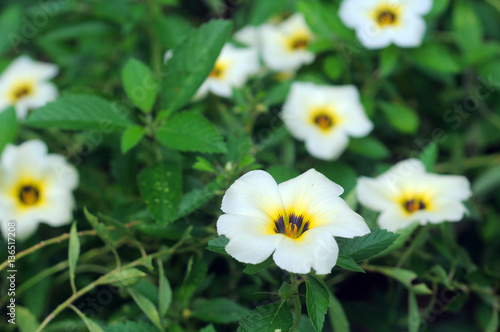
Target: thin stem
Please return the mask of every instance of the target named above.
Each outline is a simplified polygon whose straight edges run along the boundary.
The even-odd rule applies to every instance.
[[[296,275],[292,272],[291,277],[292,287],[295,287],[297,290],[297,294],[293,296],[294,306],[295,316],[294,323],[290,331],[295,331],[300,322],[302,311],[301,303],[298,292],[298,286],[306,279],[302,278],[300,282],[297,279]]]
[[[485,166],[489,166],[498,165],[500,161],[500,154],[492,154],[488,155],[480,156],[468,158],[463,161],[461,166],[465,169],[470,169],[477,168]],[[453,169],[456,163],[454,162],[447,162],[445,163],[440,163],[435,166],[435,172],[445,172]]]
[[[415,238],[411,243],[411,244],[401,257],[396,266],[396,268],[400,268],[411,255],[416,248],[417,248],[427,239],[428,235],[430,229],[429,226],[425,226],[421,228],[419,232]]]

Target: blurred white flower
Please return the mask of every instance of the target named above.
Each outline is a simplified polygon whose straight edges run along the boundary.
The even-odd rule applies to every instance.
[[[356,30],[356,34],[363,45],[369,49],[378,49],[386,47],[393,43],[401,47],[417,47],[420,45],[426,30],[426,24],[422,17],[432,9],[433,0],[345,0],[340,4],[339,15],[345,25]]]
[[[260,27],[256,26],[246,26],[234,34],[234,39],[246,45],[257,49],[260,50],[261,46],[260,37],[260,33],[259,31]]]
[[[368,119],[362,106],[357,88],[351,85],[341,86],[325,86],[312,83],[294,82],[291,87],[289,94],[283,108],[282,117],[287,128],[295,138],[305,141],[306,150],[313,156],[319,159],[330,160],[338,158],[345,149],[349,140],[349,136],[356,137],[366,136],[373,128],[372,122]]]
[[[462,201],[467,200],[471,195],[470,184],[467,178],[463,176],[447,175],[440,175],[426,172],[425,167],[421,161],[416,159],[408,159],[398,163],[385,173],[375,178],[362,177],[358,179],[356,192],[359,202],[373,210],[382,212],[378,219],[379,226],[393,232],[402,229],[414,222],[418,222],[422,225],[429,223],[435,224],[445,221],[460,221],[467,210]]]
[[[314,53],[308,51],[308,47],[313,40],[314,36],[307,24],[302,14],[295,14],[277,25],[265,24],[259,27],[259,31],[261,42],[263,60],[270,69],[278,71],[298,70],[302,65],[313,63],[315,57]]]
[[[56,65],[34,61],[26,56],[20,56],[11,63],[0,76],[0,113],[11,106],[15,107],[18,119],[25,119],[30,109],[34,109],[43,106],[47,103],[56,99],[58,92],[56,86],[48,81],[57,75],[59,69]]]
[[[41,140],[32,140],[24,143],[19,146],[7,145],[2,153],[0,161],[0,224],[4,238],[7,233],[7,223],[14,220],[17,224],[17,232],[16,236],[20,241],[29,237],[35,232],[39,222],[45,222],[52,226],[58,226],[68,223],[72,220],[72,212],[74,205],[72,192],[78,185],[78,174],[75,168],[67,163],[62,155],[48,154],[46,145]]]
[[[209,91],[216,95],[228,98],[232,96],[233,88],[241,88],[246,82],[248,77],[258,72],[260,68],[260,65],[257,50],[252,48],[237,48],[230,44],[226,44],[223,48],[209,76],[202,85],[194,98],[199,98],[205,96]]]
[[[313,267],[317,274],[329,274],[336,263],[339,250],[334,236],[349,238],[365,235],[370,231],[363,218],[354,212],[339,196],[344,190],[316,170],[312,169],[297,177],[278,185],[271,175],[263,171],[252,171],[239,178],[227,191],[222,200],[222,211],[226,213],[218,218],[217,227],[219,235],[224,235],[230,240],[225,249],[232,256],[240,262],[254,264],[261,263],[272,254],[274,261],[280,268],[293,273],[309,273]]]

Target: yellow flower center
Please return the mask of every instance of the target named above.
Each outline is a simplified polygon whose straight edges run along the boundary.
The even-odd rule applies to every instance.
[[[403,201],[403,208],[410,214],[420,210],[424,210],[426,209],[428,204],[425,203],[423,199],[416,198],[412,198]]]
[[[13,86],[13,87],[9,92],[9,98],[12,104],[16,103],[21,99],[34,93],[34,82],[30,81],[22,81],[17,83]]]
[[[297,32],[287,38],[286,42],[290,51],[304,50],[307,49],[311,41],[311,37],[308,33],[304,32]]]
[[[327,130],[331,127],[333,126],[333,120],[329,115],[325,114],[320,114],[315,117],[314,121],[319,128],[323,130]]]
[[[40,192],[38,188],[35,186],[30,184],[28,185],[23,185],[20,187],[18,197],[21,204],[26,206],[30,206],[34,205],[38,203],[40,199]]]
[[[209,75],[210,78],[221,79],[223,79],[225,76],[228,65],[228,64],[221,61],[217,61],[214,66],[210,74]]]
[[[309,110],[310,118],[311,123],[319,128],[322,132],[327,133],[336,125],[339,123],[339,119],[336,115],[334,110],[330,107],[321,107],[317,108],[313,108]]]
[[[393,4],[384,3],[373,11],[372,15],[376,22],[380,28],[385,28],[383,27],[398,25],[401,12],[401,8]]]
[[[293,213],[284,216],[280,214],[274,222],[274,227],[273,229],[276,234],[282,234],[293,239],[298,239],[304,233],[308,230],[310,226],[310,220],[305,221],[303,215],[297,215]]]

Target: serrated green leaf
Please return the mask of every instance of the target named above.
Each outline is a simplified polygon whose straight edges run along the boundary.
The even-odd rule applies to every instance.
[[[27,308],[17,305],[16,304],[15,312],[16,316],[16,320],[15,320],[19,328],[19,332],[32,332],[37,330],[40,324],[39,323],[36,318]],[[6,319],[10,319],[10,316],[6,316],[9,317]]]
[[[438,157],[438,147],[437,142],[433,141],[427,145],[421,153],[420,155],[420,159],[425,166],[425,167],[428,172],[432,172],[433,169]]]
[[[162,86],[162,96],[163,106],[174,111],[179,109],[188,103],[212,70],[216,60],[223,46],[228,39],[233,25],[230,21],[216,20],[212,20],[194,31],[173,49],[173,57],[164,65],[162,76],[164,78]]]
[[[339,254],[349,256],[356,262],[364,260],[374,256],[386,249],[397,239],[399,235],[382,229],[376,228],[368,234],[361,237],[356,237],[351,239],[335,238],[339,246]]]
[[[127,269],[114,271],[109,273],[102,281],[103,284],[111,284],[117,287],[130,287],[136,285],[142,278],[147,275],[143,272],[134,268],[129,268]]]
[[[174,220],[176,215],[182,191],[182,173],[180,164],[176,163],[166,163],[150,167],[141,171],[138,176],[138,182],[139,190],[148,208],[157,221],[162,224],[168,223]]]
[[[207,249],[214,252],[224,254],[228,254],[225,250],[225,246],[229,243],[229,239],[222,235],[218,237],[213,239],[212,239],[208,242]]]
[[[127,128],[124,132],[121,139],[121,149],[122,153],[126,153],[127,152],[134,147],[141,141],[147,131],[144,128],[137,125],[135,125]]]
[[[136,290],[132,288],[128,288],[128,292],[132,297],[137,305],[150,320],[160,331],[164,331],[159,314],[154,305],[150,300]]]
[[[21,50],[19,48],[28,43],[28,39],[19,33],[22,25],[22,10],[21,6],[17,5],[12,5],[2,9],[0,16],[0,31],[3,31],[0,35],[0,55],[7,51],[7,50],[12,49],[17,53]]]
[[[19,126],[16,116],[15,108],[11,107],[1,112],[0,113],[0,155],[3,150],[7,144],[14,142],[18,132]]]
[[[158,130],[157,135],[158,140],[164,145],[175,150],[186,151],[193,151],[209,153],[227,153],[227,149],[223,141],[222,137],[208,120],[201,115],[195,112],[183,112],[175,115]]]
[[[127,116],[128,111],[123,108],[124,106],[117,103],[112,103],[98,96],[81,94],[66,94],[59,97],[54,101],[38,109],[30,115],[24,123],[33,127],[48,128],[54,128],[75,130],[88,129],[95,129],[100,130],[105,133],[122,130],[132,125]]]
[[[341,304],[337,298],[332,294],[330,294],[330,305],[329,310],[330,308],[329,316],[332,327],[334,332],[350,332],[350,325],[344,310]]]
[[[388,119],[390,123],[394,128],[400,132],[404,133],[413,134],[417,131],[419,124],[419,119],[415,111],[402,104],[398,104],[380,103],[380,107]]]
[[[75,273],[78,260],[80,253],[80,241],[77,229],[76,222],[74,222],[71,227],[69,240],[68,251],[69,272],[71,284],[74,286]]]
[[[159,305],[159,312],[162,318],[167,313],[172,301],[172,290],[169,282],[166,276],[163,268],[163,264],[159,258],[158,260],[159,285],[158,301]]]
[[[254,274],[272,265],[273,265],[274,261],[272,257],[273,256],[270,256],[264,261],[258,264],[249,264],[244,268],[243,272],[249,274]]]
[[[306,283],[306,304],[308,313],[316,332],[320,332],[322,331],[326,313],[329,306],[329,300],[330,296],[324,284],[309,274]]]
[[[274,332],[279,329],[283,332],[289,331],[293,324],[293,318],[290,310],[286,302],[287,301],[278,301],[273,303],[259,307],[253,310],[245,317],[240,322],[237,332]]]
[[[224,324],[235,322],[237,322],[251,311],[230,300],[222,298],[217,298],[204,301],[197,301],[191,312],[191,316],[203,321]]]
[[[381,254],[376,255],[377,258],[388,254],[389,253],[394,251],[404,246],[406,242],[411,236],[415,230],[420,225],[419,222],[413,222],[408,226],[403,229],[398,230],[397,234],[399,234],[398,238],[385,250],[380,253]]]
[[[354,271],[359,272],[365,273],[365,271],[359,267],[356,263],[351,257],[343,255],[339,255],[337,261],[336,265],[337,265],[343,268]]]
[[[155,102],[158,90],[158,84],[155,80],[149,68],[145,64],[138,60],[131,58],[128,61],[122,71],[122,79],[126,93],[133,103],[145,113],[150,113]]]
[[[348,149],[353,152],[357,154],[365,156],[369,158],[378,160],[383,159],[389,156],[390,152],[384,144],[378,140],[372,137],[364,137],[362,138],[351,138],[349,142]]]

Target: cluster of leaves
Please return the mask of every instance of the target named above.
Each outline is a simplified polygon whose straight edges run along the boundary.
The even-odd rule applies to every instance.
[[[33,112],[24,123],[17,123],[13,109],[0,113],[0,152],[6,144],[41,137],[53,152],[65,155],[80,171],[75,222],[67,234],[44,225],[30,242],[18,245],[17,323],[22,331],[155,331],[234,331],[287,331],[293,327],[299,331],[384,331],[406,328],[410,331],[469,331],[476,329],[492,332],[498,329],[500,262],[498,255],[500,230],[499,160],[500,121],[498,88],[500,84],[500,5],[495,1],[477,2],[437,0],[426,18],[428,32],[421,48],[403,49],[392,46],[380,51],[366,51],[337,17],[337,1],[202,1],[153,0],[144,2],[117,0],[98,1],[56,0],[41,2],[3,0],[0,18],[0,37],[0,71],[21,51],[61,66],[61,75],[54,81],[63,92],[57,100]],[[341,254],[332,275],[322,279],[310,274],[297,281],[275,267],[271,259],[257,265],[243,266],[224,254],[225,238],[216,236],[215,225],[223,192],[240,175],[252,169],[266,169],[280,183],[313,167],[344,187],[346,201],[363,215],[373,230],[370,235],[354,239],[338,239]],[[363,104],[376,129],[368,138],[352,139],[341,161],[327,162],[315,160],[285,131],[278,114],[292,81],[268,73],[254,79],[227,100],[211,97],[194,103],[191,99],[212,68],[222,47],[234,31],[248,24],[259,25],[277,14],[302,12],[317,38],[311,48],[317,55],[315,63],[300,70],[294,79],[326,84],[354,84],[360,88]],[[376,175],[406,157],[420,157],[431,171],[467,175],[473,182],[474,199],[469,204],[471,215],[460,224],[418,228],[416,224],[397,235],[376,228],[375,213],[357,205],[353,188],[359,175]],[[306,299],[294,297],[305,282]],[[163,65],[164,51],[172,50],[173,57]],[[304,301],[308,317],[296,309]],[[8,331],[14,327],[2,321],[0,329]],[[3,293],[0,302],[4,306],[7,296]],[[324,323],[327,312],[330,325]]]

